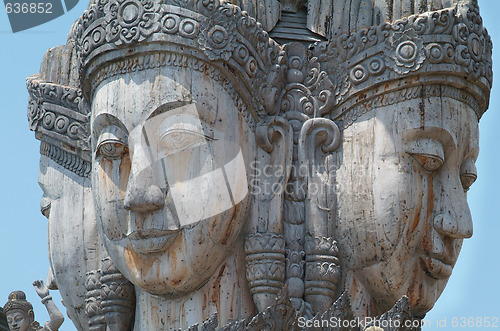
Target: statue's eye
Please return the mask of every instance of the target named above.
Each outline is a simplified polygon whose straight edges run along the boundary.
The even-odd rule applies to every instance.
[[[44,195],[43,195],[41,200],[40,203],[40,210],[43,215],[48,219],[50,215],[51,203],[51,199]]]
[[[413,156],[421,165],[426,171],[431,172],[435,171],[440,168],[444,161],[443,158],[440,157],[436,155],[424,154],[412,154]]]
[[[437,170],[441,167],[444,162],[445,156],[444,149],[442,145],[439,141],[432,139],[418,139],[420,140],[411,141],[407,148],[407,152],[428,172],[433,172]]]
[[[160,147],[165,149],[170,153],[190,148],[198,145],[203,144],[212,139],[205,135],[198,132],[189,130],[181,129],[172,129],[174,130],[169,130],[160,137],[159,142]]]
[[[467,159],[462,165],[460,169],[460,179],[464,190],[468,192],[469,189],[476,180],[477,178],[477,170],[473,160],[471,159]]]
[[[469,189],[476,180],[477,178],[478,177],[474,174],[461,174],[460,177],[462,185],[465,191],[468,191]]]
[[[106,158],[113,159],[119,158],[129,152],[128,147],[128,137],[126,133],[119,127],[114,125],[109,125],[102,130],[98,139],[97,140],[96,157],[102,157]]]
[[[128,148],[125,144],[120,141],[114,140],[109,140],[101,142],[97,148],[97,156],[101,156],[103,157],[112,159],[119,158],[124,155],[128,153]]]

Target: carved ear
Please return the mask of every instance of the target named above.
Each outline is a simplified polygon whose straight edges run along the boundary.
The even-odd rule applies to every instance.
[[[308,189],[306,208],[306,230],[312,235],[331,235],[331,224],[324,218],[328,216],[324,213],[334,209],[334,196],[333,194],[335,169],[334,158],[332,153],[340,144],[340,131],[338,127],[332,120],[324,118],[314,118],[306,121],[301,129],[298,150],[298,159],[301,170],[300,174],[306,174],[307,185]]]
[[[256,163],[254,161],[254,180],[252,184],[254,196],[254,201],[252,209],[252,220],[250,226],[250,232],[267,232],[282,233],[282,226],[281,222],[283,205],[283,198],[284,192],[290,173],[292,160],[293,146],[293,134],[292,129],[288,121],[279,116],[275,116],[258,127],[256,131],[256,136],[258,147]]]
[[[254,177],[252,184],[253,201],[250,215],[249,230],[245,243],[246,259],[246,270],[247,278],[253,298],[258,310],[262,311],[275,302],[276,297],[283,286],[285,277],[285,246],[282,221],[284,191],[290,174],[293,148],[293,133],[291,125],[284,119],[278,116],[271,118],[256,129],[256,136],[258,145],[257,158],[253,165]]]
[[[329,308],[334,301],[336,287],[339,280],[340,270],[338,264],[336,242],[332,239],[333,234],[335,199],[334,191],[335,159],[332,153],[340,144],[340,132],[338,126],[331,120],[323,118],[314,118],[306,121],[301,129],[298,150],[299,166],[305,169],[299,173],[305,174],[308,186],[305,206],[306,256],[305,281],[305,301],[311,304],[314,312],[322,312]]]
[[[30,321],[30,322],[34,322],[35,318],[34,316],[34,312],[31,308],[28,312],[28,317]]]

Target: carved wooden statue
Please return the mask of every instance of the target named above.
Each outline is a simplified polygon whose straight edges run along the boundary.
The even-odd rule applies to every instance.
[[[492,81],[491,40],[482,24],[476,0],[409,1],[362,0],[280,1],[158,0],[95,0],[71,28],[67,44],[48,51],[40,74],[28,78],[30,126],[42,141],[41,184],[51,203],[49,218],[51,266],[63,297],[70,316],[79,330],[299,330],[301,319],[313,321],[362,317],[417,322],[431,309],[442,292],[456,262],[463,240],[472,236],[472,221],[465,194],[477,176],[474,164],[478,154],[478,122],[488,105]],[[76,261],[64,268],[66,258]],[[53,185],[61,177],[65,186]],[[73,238],[84,243],[73,246]]]
[[[49,290],[43,281],[37,280],[32,283],[41,299],[42,297],[42,303],[46,306],[50,319],[42,328],[35,320],[35,318],[32,305],[26,299],[26,294],[22,291],[14,291],[9,294],[8,301],[3,308],[7,318],[9,329],[13,331],[33,331],[37,330],[44,331],[57,331],[65,319],[54,303],[51,296],[49,294]]]

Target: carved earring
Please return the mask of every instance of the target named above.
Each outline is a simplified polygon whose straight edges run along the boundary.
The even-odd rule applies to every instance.
[[[32,321],[30,325],[33,330],[39,330],[41,328],[39,322],[35,321]]]
[[[335,297],[335,290],[340,278],[340,269],[339,265],[337,243],[332,237],[333,233],[335,202],[334,192],[330,189],[334,184],[333,178],[334,173],[329,164],[334,162],[331,153],[337,149],[340,144],[340,131],[338,127],[332,120],[323,118],[314,118],[306,121],[301,129],[298,150],[299,165],[305,166],[308,186],[305,210],[305,251],[306,257],[305,278],[304,282],[305,286],[304,299],[311,304],[314,313],[320,313],[325,311],[333,304]]]
[[[259,311],[262,311],[273,304],[284,284],[285,276],[285,245],[282,221],[284,190],[289,178],[293,144],[292,137],[292,129],[287,120],[277,116],[259,126],[256,131],[258,147],[257,160],[254,164],[257,178],[252,184],[257,184],[253,189],[253,201],[250,216],[249,233],[245,242],[246,260],[246,273],[253,299]]]

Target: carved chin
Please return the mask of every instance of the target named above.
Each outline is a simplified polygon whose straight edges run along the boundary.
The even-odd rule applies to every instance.
[[[376,306],[379,314],[389,310],[402,296],[408,296],[412,314],[415,316],[423,316],[432,309],[435,303],[443,291],[451,274],[451,266],[439,261],[428,258],[430,260],[424,262],[424,256],[420,255],[411,259],[412,262],[407,264],[395,273],[387,273],[390,267],[382,263],[363,269],[363,273],[358,273],[359,278],[364,280],[362,282]]]
[[[411,309],[413,315],[418,317],[422,317],[432,309],[435,303],[438,299],[442,293],[447,283],[448,279],[438,280],[431,279],[427,276],[424,276],[428,278],[421,283],[411,292],[409,296]]]
[[[406,294],[409,298],[411,309],[414,316],[423,316],[432,309],[435,303],[442,293],[447,283],[449,276],[441,279],[437,279],[429,274],[427,270],[424,270],[421,264],[419,266],[420,270],[414,273],[415,275]],[[440,269],[439,270],[441,277],[444,277],[444,270],[448,268]],[[433,273],[437,275],[438,269],[433,269]]]
[[[177,237],[173,239],[173,243],[167,245],[168,249],[160,254],[156,253],[148,254],[142,254],[137,251],[135,245],[131,244],[126,247],[123,256],[125,260],[126,267],[130,274],[130,281],[137,286],[149,293],[168,298],[176,298],[187,294],[201,287],[206,280],[196,277],[196,270],[186,263],[186,254],[177,248],[176,242],[182,240],[183,233],[180,233]],[[140,243],[140,249],[147,249],[151,243]],[[158,242],[162,239],[155,238]]]
[[[136,235],[119,241],[108,241],[108,251],[120,271],[136,286],[149,293],[171,299],[184,296],[202,287],[227,257],[229,251],[216,246],[206,234],[205,230],[208,225],[201,222],[200,226],[190,229],[183,229],[161,236],[146,238],[140,238]],[[195,241],[194,237],[200,239]]]

